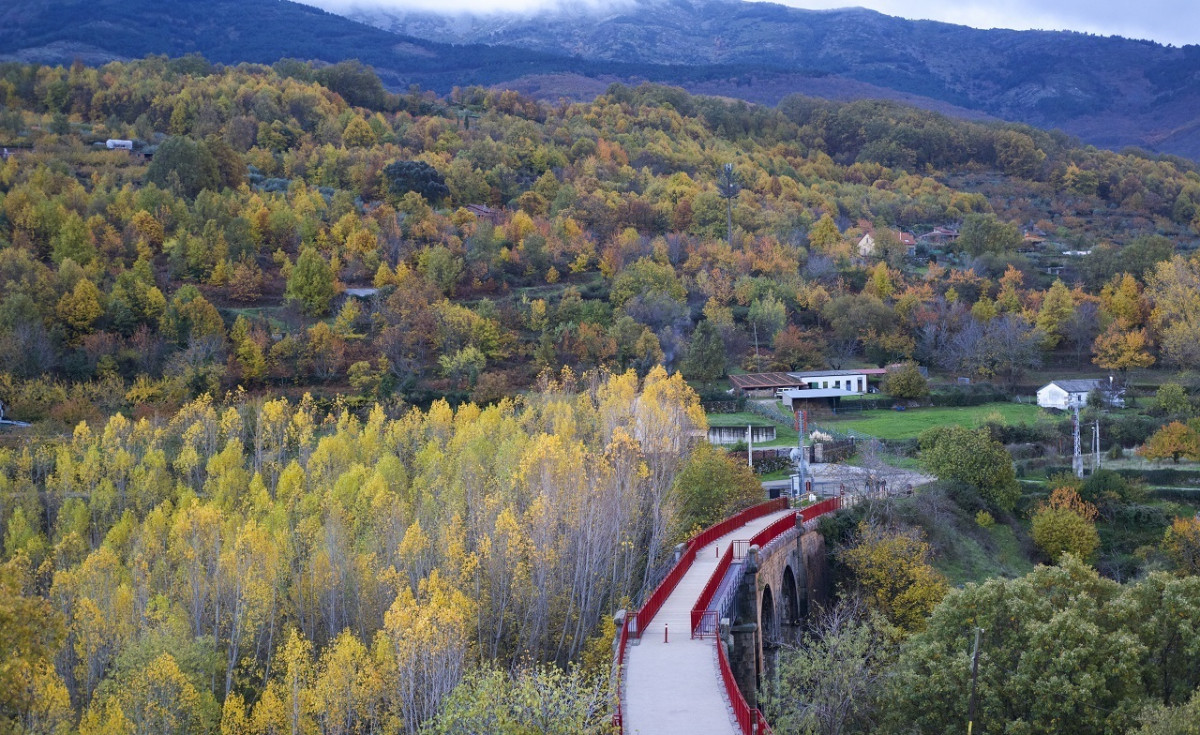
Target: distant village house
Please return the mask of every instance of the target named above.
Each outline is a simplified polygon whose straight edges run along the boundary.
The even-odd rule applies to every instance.
[[[1037,406],[1044,408],[1067,410],[1086,405],[1089,396],[1093,391],[1097,391],[1107,406],[1120,407],[1124,406],[1123,389],[1116,386],[1111,377],[1107,379],[1084,379],[1052,381],[1037,391]]]

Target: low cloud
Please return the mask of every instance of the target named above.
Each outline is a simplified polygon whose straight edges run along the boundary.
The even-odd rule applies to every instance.
[[[1192,0],[1142,0],[1132,3],[1127,0],[769,0],[794,7],[814,9],[833,9],[854,5],[905,18],[935,20],[981,28],[1064,30],[1150,40],[1177,45],[1200,43],[1200,4]],[[615,11],[653,0],[301,0],[340,14],[355,9],[378,8],[452,14],[469,13],[484,15],[501,13],[532,14],[548,11],[593,12]]]

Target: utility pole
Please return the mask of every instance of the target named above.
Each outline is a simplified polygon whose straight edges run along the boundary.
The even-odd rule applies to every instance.
[[[1093,425],[1093,451],[1094,455],[1093,474],[1101,468],[1100,428],[1098,418]]]
[[[1074,407],[1073,432],[1074,447],[1073,448],[1073,473],[1078,477],[1082,478],[1084,474],[1083,469],[1083,461],[1081,452],[1080,429],[1080,414],[1079,407],[1076,403]]]
[[[748,465],[752,471],[754,466],[753,459],[753,440],[752,425],[747,424]]]
[[[972,735],[977,703],[976,698],[976,691],[982,629],[978,627],[975,632],[974,649],[972,657],[972,663],[971,682],[968,706],[968,720],[967,735]]]

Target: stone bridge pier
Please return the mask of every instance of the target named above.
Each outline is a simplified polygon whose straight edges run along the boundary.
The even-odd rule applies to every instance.
[[[730,663],[739,687],[751,707],[757,706],[759,690],[765,685],[774,659],[772,654],[781,644],[798,642],[811,611],[829,602],[831,591],[824,537],[814,530],[805,530],[801,517],[796,515],[796,526],[761,549],[754,545],[745,551],[744,572],[727,620],[722,621],[723,638],[728,650]]]

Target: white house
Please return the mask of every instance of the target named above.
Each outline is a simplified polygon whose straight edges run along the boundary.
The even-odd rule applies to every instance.
[[[875,254],[875,240],[872,233],[868,232],[862,236],[857,245],[857,250],[860,257],[869,257]]]
[[[1100,390],[1109,406],[1123,406],[1124,402],[1119,389],[1115,388],[1111,378],[1107,380],[1098,379],[1056,380],[1044,386],[1037,391],[1037,403],[1039,407],[1063,410],[1086,405],[1088,396],[1092,391]]]
[[[845,391],[847,395],[866,394],[868,375],[883,372],[875,370],[813,370],[815,371],[791,372],[790,375],[803,381],[805,389],[837,389]]]

